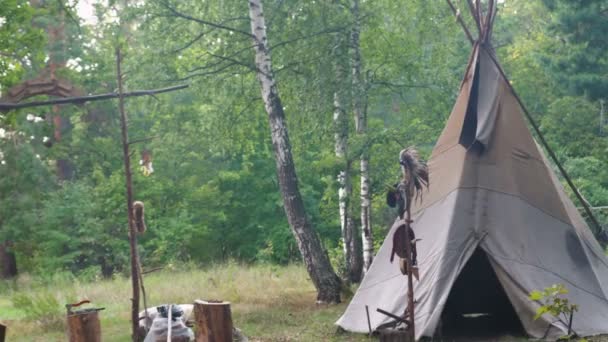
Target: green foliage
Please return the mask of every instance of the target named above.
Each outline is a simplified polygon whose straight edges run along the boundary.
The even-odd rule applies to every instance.
[[[4,92],[5,89],[18,83],[25,74],[28,66],[38,65],[44,57],[41,47],[44,42],[44,36],[41,28],[31,25],[32,20],[40,15],[40,11],[33,8],[29,2],[17,0],[3,0],[0,9],[0,91]]]
[[[185,82],[191,87],[175,93],[127,99],[130,141],[141,141],[131,145],[135,199],[145,202],[148,231],[138,238],[144,268],[181,263],[204,265],[220,260],[237,260],[244,263],[287,264],[300,260],[297,245],[289,229],[279,193],[268,126],[252,64],[251,38],[241,33],[250,31],[245,1],[147,1],[106,6],[103,2],[96,5],[97,25],[77,24],[77,13],[55,1],[38,9],[10,0],[0,7],[0,18],[7,18],[0,35],[0,90],[37,75],[48,53],[71,62],[57,73],[90,94],[116,91],[114,48],[119,43],[123,49],[126,90],[147,89]],[[350,136],[347,158],[335,158],[332,116],[334,91],[344,92],[344,110],[352,117],[351,76],[347,43],[353,18],[347,3],[327,1],[290,1],[264,2],[274,66],[286,114],[300,189],[309,217],[336,267],[342,267],[336,175],[348,162],[352,169],[354,216],[358,224],[359,179],[357,161],[363,152],[370,156],[373,233],[377,249],[396,215],[384,204],[384,190],[398,179],[397,153],[405,146],[416,145],[427,158],[455,100],[470,48],[447,5],[428,1],[371,1],[361,2],[363,71],[367,82],[368,135]],[[90,279],[120,275],[128,270],[128,242],[124,179],[116,101],[99,101],[80,106],[60,106],[60,113],[69,119],[60,141],[46,149],[40,139],[54,135],[49,107],[1,114],[0,127],[7,132],[24,132],[13,139],[0,138],[0,150],[6,163],[0,166],[0,240],[12,240],[21,270],[38,274],[71,273]],[[590,16],[589,9],[558,0],[549,13],[541,1],[508,0],[501,4],[494,38],[497,53],[513,83],[588,201],[597,206],[608,205],[608,188],[606,171],[607,139],[600,133],[599,104],[575,78],[603,69],[606,57],[589,43],[604,24],[593,18],[584,27],[595,27],[588,37],[573,26],[559,26],[569,14]],[[64,14],[66,40],[45,46],[46,30],[59,22]],[[175,16],[166,5],[188,15],[235,28],[233,33]],[[74,172],[73,180],[57,181],[55,174],[57,159],[69,160]],[[146,177],[137,169],[142,150],[152,152],[154,173]],[[583,73],[579,73],[579,54],[585,46],[597,60]],[[566,71],[558,79],[548,56],[558,56]],[[24,119],[30,113],[46,119],[37,125]],[[334,65],[344,67],[343,79],[336,78]],[[602,224],[608,224],[608,213],[597,212]],[[349,119],[352,134],[355,120]],[[113,20],[117,15],[123,26]]]
[[[568,299],[564,297],[569,292],[563,284],[555,284],[549,287],[548,287],[541,291],[537,290],[532,291],[529,296],[529,299],[541,303],[540,307],[536,311],[534,318],[535,320],[546,314],[549,314],[554,317],[559,319],[563,319],[564,324],[568,324],[574,312],[578,311],[578,305],[570,303]],[[565,336],[564,339],[568,340],[573,336]]]
[[[341,316],[348,302],[330,306],[314,305],[316,294],[303,265],[298,263],[285,266],[267,265],[248,266],[233,262],[209,265],[203,269],[186,265],[178,265],[172,270],[166,268],[161,271],[145,275],[145,279],[149,305],[159,305],[163,303],[189,303],[195,298],[219,298],[230,301],[233,321],[250,340],[273,341],[368,341],[368,337],[362,334],[336,334],[334,322]],[[57,280],[47,283],[50,279],[30,278],[31,286],[20,286],[8,296],[0,296],[0,311],[2,318],[11,320],[6,340],[20,342],[43,341],[65,341],[65,307],[60,307],[60,324],[44,326],[23,312],[29,305],[14,306],[13,297],[26,297],[27,303],[54,294],[59,304],[72,303],[88,297],[92,302],[92,306],[105,308],[99,315],[104,341],[121,342],[131,341],[129,319],[130,303],[125,294],[130,292],[130,279],[120,276],[115,278],[89,282],[72,281],[66,282]],[[16,281],[25,282],[27,278],[23,275]],[[71,296],[76,293],[80,296],[75,301]],[[1,289],[5,281],[0,280]]]
[[[59,327],[63,326],[65,318],[65,308],[59,302],[54,294],[47,291],[34,294],[29,294],[21,292],[16,293],[11,297],[12,305],[24,312],[27,319],[35,321],[47,328],[54,327]]]
[[[586,95],[592,100],[605,99],[608,91],[608,81],[605,76],[608,72],[608,60],[606,53],[608,42],[605,38],[605,33],[608,29],[608,22],[605,17],[607,2],[603,0],[571,1],[564,0],[543,0],[552,14],[551,32],[559,36],[560,40],[553,50],[551,55],[546,58],[554,76],[569,91],[575,94]]]
[[[67,184],[59,190],[53,193],[44,202],[44,207],[40,213],[40,230],[36,237],[38,241],[38,247],[35,257],[41,270],[51,269],[55,270],[62,269],[77,273],[84,271],[94,265],[99,265],[100,271],[107,277],[116,271],[120,271],[127,264],[128,256],[128,245],[126,239],[119,239],[115,237],[126,236],[126,223],[121,225],[113,216],[108,217],[102,208],[109,209],[114,205],[106,200],[100,203],[104,197],[96,195],[100,191],[83,183],[76,182]]]

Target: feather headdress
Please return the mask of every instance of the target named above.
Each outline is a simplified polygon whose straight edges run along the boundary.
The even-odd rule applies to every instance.
[[[401,166],[402,174],[402,179],[399,185],[401,187],[405,190],[405,198],[409,204],[412,199],[422,199],[422,191],[424,187],[429,188],[429,175],[428,168],[425,162],[420,159],[418,152],[414,147],[409,147],[402,150],[399,155],[399,162]]]

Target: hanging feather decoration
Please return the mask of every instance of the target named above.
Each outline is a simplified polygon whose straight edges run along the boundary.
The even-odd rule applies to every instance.
[[[398,211],[400,219],[404,219],[405,215],[411,210],[411,204],[413,200],[422,200],[422,196],[423,188],[429,188],[429,174],[427,164],[421,160],[417,151],[414,147],[408,147],[400,152],[399,157],[399,162],[401,166],[402,176],[402,180],[388,188],[386,202],[391,207],[398,207]],[[417,265],[416,256],[417,256],[416,245],[417,240],[414,232],[410,225],[410,221],[399,226],[393,235],[393,247],[390,258],[391,264],[395,254],[403,259],[407,257],[405,241],[408,239],[411,240],[412,255],[411,256],[413,266]],[[417,272],[417,267],[413,267],[414,273]]]
[[[418,152],[414,147],[408,147],[400,152],[399,157],[399,162],[401,166],[402,178],[398,185],[398,189],[404,203],[399,206],[400,217],[403,218],[404,212],[410,209],[413,200],[422,200],[423,187],[429,188],[429,177],[428,168],[425,162],[420,159]]]

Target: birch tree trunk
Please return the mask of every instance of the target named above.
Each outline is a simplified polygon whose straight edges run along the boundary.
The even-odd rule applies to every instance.
[[[367,130],[366,96],[366,92],[363,78],[361,73],[362,65],[360,49],[360,29],[361,25],[360,21],[359,0],[354,0],[352,10],[354,22],[351,34],[352,64],[353,100],[353,107],[355,119],[355,126],[357,134],[365,135]],[[370,183],[369,168],[369,156],[368,151],[362,151],[360,159],[360,185],[361,225],[363,252],[363,272],[365,273],[369,268],[373,259],[373,243],[371,221],[371,204],[369,188]]]
[[[606,100],[602,99],[598,102],[600,102],[600,123],[599,132],[600,136],[603,136],[604,135],[605,115],[605,101]]]
[[[334,113],[333,118],[334,124],[335,152],[336,156],[344,162],[344,169],[339,172],[338,176],[339,188],[338,192],[339,210],[345,265],[346,278],[349,283],[357,283],[361,281],[362,263],[362,259],[360,250],[356,235],[356,226],[353,218],[350,200],[352,193],[352,188],[350,172],[350,162],[347,155],[349,130],[348,119],[343,105],[344,101],[344,92],[343,88],[344,80],[344,68],[341,61],[342,55],[339,53],[336,57],[335,67],[336,81],[336,89],[334,93]]]
[[[299,191],[297,177],[291,152],[291,148],[283,108],[276,85],[271,64],[271,58],[261,0],[249,0],[249,11],[251,23],[251,29],[254,41],[255,63],[262,96],[268,116],[279,184],[284,203],[284,207],[289,224],[294,235],[308,272],[317,290],[317,302],[330,303],[336,303],[340,301],[341,281],[333,270],[328,257],[306,214],[302,199]]]

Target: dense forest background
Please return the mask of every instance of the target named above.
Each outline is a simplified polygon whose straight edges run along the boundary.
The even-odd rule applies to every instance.
[[[89,95],[117,91],[114,47],[124,45],[127,90],[148,89],[186,83],[190,88],[169,94],[128,99],[126,108],[132,144],[135,198],[145,202],[148,231],[140,237],[140,254],[145,268],[187,262],[202,264],[228,260],[283,264],[299,260],[300,254],[286,220],[278,187],[267,118],[256,77],[250,33],[247,1],[102,1],[94,5],[95,17],[82,18],[76,2],[2,0],[0,7],[0,94],[23,81],[52,73]],[[376,246],[382,242],[395,213],[384,204],[384,192],[398,177],[397,153],[405,146],[416,145],[427,157],[452,108],[471,48],[447,4],[441,1],[361,1],[356,21],[350,0],[281,1],[265,1],[267,28],[277,82],[287,120],[301,193],[312,223],[339,274],[345,272],[338,203],[339,171],[350,168],[353,189],[348,206],[358,228],[360,183],[358,163],[362,154],[369,159],[372,230]],[[116,101],[101,101],[79,106],[40,107],[0,113],[0,241],[5,249],[16,254],[19,271],[49,275],[63,271],[91,277],[108,276],[128,271],[129,253],[119,118]],[[576,2],[554,1],[506,0],[500,3],[493,39],[495,50],[512,82],[586,200],[594,207],[608,206],[608,143],[606,121],[608,82],[608,0]],[[335,135],[340,129],[334,121],[336,93],[342,97],[341,108],[348,118],[348,153],[336,155]],[[353,91],[351,31],[360,23],[361,89]],[[367,118],[367,131],[356,135],[353,107],[362,101]],[[152,155],[153,173],[138,166],[144,155]],[[598,209],[594,212],[603,225],[608,224],[608,210]]]

